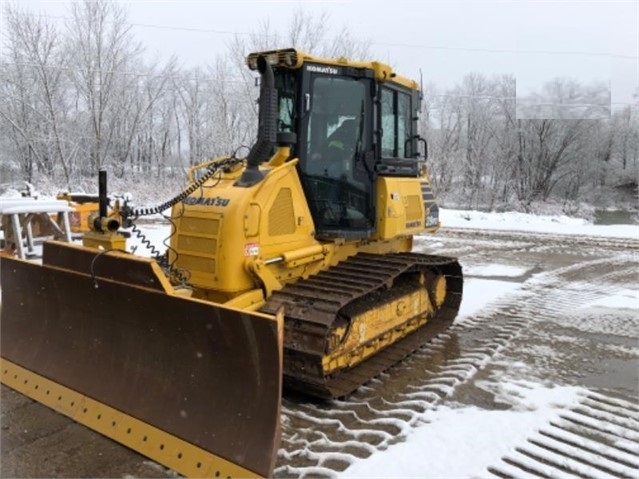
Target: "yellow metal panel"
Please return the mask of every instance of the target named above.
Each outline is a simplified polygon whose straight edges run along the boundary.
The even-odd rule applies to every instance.
[[[259,204],[255,203],[251,203],[248,208],[246,213],[244,217],[244,231],[247,238],[258,236],[260,231],[260,226],[261,208]]]
[[[263,164],[260,168],[264,174],[263,180],[250,187],[237,186],[236,182],[239,172],[222,172],[220,176],[205,184],[175,208],[174,213],[179,234],[172,237],[169,258],[177,269],[189,270],[189,283],[199,291],[193,294],[198,297],[231,299],[255,288],[267,277],[274,278],[276,273],[292,280],[304,274],[305,270],[297,264],[298,270],[284,270],[282,265],[275,265],[257,274],[255,268],[246,267],[251,263],[281,258],[284,253],[318,245],[313,235],[314,226],[296,169],[298,159],[293,159],[280,165],[278,160],[269,165]],[[311,260],[305,258],[304,263],[322,259],[320,256]]]
[[[329,338],[329,343],[336,344],[340,342],[339,346],[323,358],[323,366],[324,374],[329,374],[345,367],[352,367],[389,345],[394,343],[425,324],[434,312],[433,306],[429,298],[426,288],[418,287],[410,292],[351,318],[351,325],[343,342],[344,331],[336,331],[337,338]]]
[[[405,214],[407,222],[422,221],[425,215],[424,212],[423,203],[421,195],[405,195]]]
[[[425,210],[422,199],[421,185],[423,178],[387,177],[379,176],[377,182],[377,206],[378,224],[377,239],[390,239],[397,236],[418,234],[424,231],[425,221]]]

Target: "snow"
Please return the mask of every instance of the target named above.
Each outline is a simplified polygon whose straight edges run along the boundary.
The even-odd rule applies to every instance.
[[[462,210],[451,210],[441,208],[440,213],[440,220],[444,228],[469,228],[491,230],[514,231],[575,235],[595,236],[621,238],[630,238],[639,239],[639,225],[596,225],[584,219],[570,217],[563,215],[554,216],[534,215],[516,212],[505,212],[499,213]]]
[[[582,389],[574,387],[559,387],[549,388],[535,383],[502,383],[499,387],[503,389],[505,397],[518,396],[516,406],[509,410],[484,410],[474,407],[451,408],[443,407],[427,411],[423,415],[424,425],[413,429],[405,442],[393,446],[384,451],[377,451],[366,459],[354,460],[351,466],[341,474],[340,478],[453,478],[476,477],[489,466],[496,463],[511,450],[513,444],[523,444],[528,437],[557,417],[567,408],[575,404]]]
[[[530,269],[526,267],[518,267],[510,265],[492,264],[484,264],[482,265],[476,265],[464,266],[464,275],[502,277],[510,277],[515,278],[523,275]]]
[[[520,287],[520,284],[512,282],[489,280],[483,279],[469,278],[464,280],[464,289],[463,298],[456,321],[461,322],[465,318],[471,316],[509,293],[514,291]]]
[[[582,309],[604,308],[619,309],[617,308],[635,310],[639,309],[639,290],[621,289],[610,295],[582,306]]]
[[[6,201],[0,200],[0,215],[13,215],[33,213],[47,213],[70,212],[75,211],[68,204],[66,201],[55,200],[47,201],[36,201],[28,199],[24,201],[20,200],[16,201]]]

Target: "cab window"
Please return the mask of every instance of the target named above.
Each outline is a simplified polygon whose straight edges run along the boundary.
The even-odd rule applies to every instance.
[[[382,128],[381,151],[383,158],[409,158],[413,156],[412,145],[412,133],[411,98],[409,94],[388,88],[383,88],[381,98],[381,124]]]
[[[357,150],[361,150],[362,143],[364,136],[364,111],[366,88],[364,82],[352,78],[341,77],[316,76],[313,80],[312,93],[312,109],[308,126],[307,136],[308,140],[306,156],[308,164],[307,172],[311,174],[320,174],[336,178],[345,177],[352,178],[353,161]]]

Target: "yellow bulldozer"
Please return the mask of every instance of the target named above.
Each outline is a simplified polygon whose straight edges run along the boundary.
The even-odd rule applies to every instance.
[[[427,143],[418,133],[420,85],[399,75],[384,63],[319,58],[290,48],[249,54],[246,65],[260,74],[258,139],[245,157],[230,156],[213,159],[189,170],[186,190],[155,208],[136,209],[125,205],[121,211],[122,225],[106,211],[106,175],[100,172],[100,210],[89,219],[92,229],[79,245],[52,241],[44,244],[42,264],[11,258],[2,258],[1,354],[3,383],[186,476],[237,477],[270,476],[280,441],[281,390],[291,389],[322,398],[344,397],[450,326],[458,310],[462,293],[462,268],[454,258],[411,253],[414,235],[439,229],[438,209],[426,166]],[[170,241],[166,254],[146,259],[126,252],[119,230],[135,224],[136,218],[172,208]]]

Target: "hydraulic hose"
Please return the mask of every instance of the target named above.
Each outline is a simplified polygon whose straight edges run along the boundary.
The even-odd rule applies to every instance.
[[[123,210],[123,216],[136,218],[140,216],[144,216],[161,213],[167,209],[171,208],[182,201],[199,188],[208,180],[214,176],[220,169],[241,163],[246,160],[234,157],[230,157],[209,166],[208,171],[179,194],[167,201],[155,207],[139,208],[132,209],[125,213]]]

